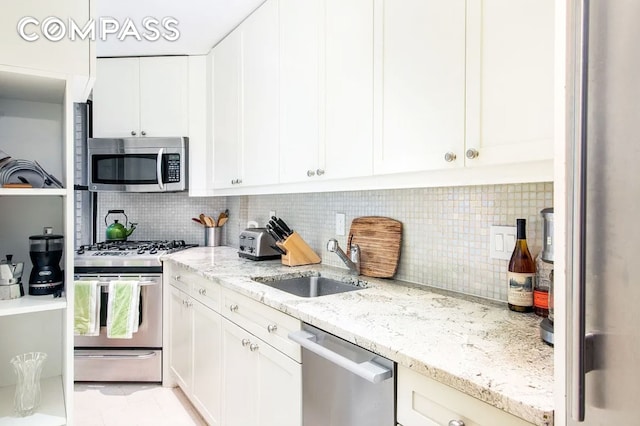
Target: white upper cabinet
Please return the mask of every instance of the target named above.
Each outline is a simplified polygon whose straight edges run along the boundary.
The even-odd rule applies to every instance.
[[[468,166],[477,166],[553,159],[553,131],[554,87],[553,83],[554,63],[554,0],[477,0],[468,2],[467,37],[467,96],[466,149],[478,151],[475,159],[470,152],[464,163]]]
[[[233,31],[213,49],[213,134],[214,156],[214,188],[218,189],[231,187],[240,179],[241,131],[240,117],[241,97],[240,85],[241,71],[241,47],[242,37],[240,31]]]
[[[88,37],[84,40],[77,38],[74,42],[70,38],[69,20],[73,20],[81,29],[90,21],[90,5],[94,2],[89,0],[31,0],[29,1],[13,1],[3,2],[3,9],[0,15],[0,64],[18,67],[65,74],[89,76],[93,62],[91,58],[94,42],[90,41]],[[43,32],[43,21],[50,17],[58,18],[64,26],[60,41],[53,41],[47,38]],[[49,37],[56,39],[56,35],[49,31]],[[34,19],[22,22],[23,18]],[[20,36],[20,26],[24,37]],[[25,38],[34,40],[28,42]]]
[[[280,0],[280,143],[279,147],[280,165],[280,183],[300,182],[315,176],[318,165],[320,130],[319,116],[320,108],[319,79],[320,56],[319,41],[321,0]]]
[[[278,78],[279,74],[278,69],[278,0],[270,0],[253,13],[242,25],[242,148],[242,185],[262,185],[278,183],[279,166],[278,157]]]
[[[374,7],[373,0],[324,0],[324,68],[324,78],[320,78],[323,83],[324,106],[321,112],[324,122],[321,126],[324,132],[320,139],[324,146],[320,151],[320,169],[324,171],[327,179],[367,176],[373,174],[373,39]]]
[[[93,116],[94,128],[94,137],[112,137],[151,136],[156,137],[179,136],[188,136],[188,105],[188,58],[184,56],[168,57],[120,58],[98,59],[96,81],[93,94],[94,106]]]
[[[244,186],[273,184],[278,182],[278,10],[278,0],[271,0],[262,5],[242,25],[223,40],[213,50],[213,82],[214,110],[213,114],[214,156],[214,188],[221,189]]]
[[[464,145],[465,113],[465,0],[382,0],[382,22],[378,23],[382,53],[380,78],[382,87],[378,106],[381,110],[377,125],[380,135],[375,142],[374,169],[376,174],[419,171],[461,166],[463,161],[445,162],[445,155],[449,152],[461,159]]]

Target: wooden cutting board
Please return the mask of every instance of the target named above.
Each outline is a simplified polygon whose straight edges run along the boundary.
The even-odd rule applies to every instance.
[[[391,218],[376,216],[369,216],[353,219],[348,238],[347,249],[350,249],[352,243],[360,246],[361,274],[370,277],[389,278],[393,277],[397,269],[399,260],[402,236],[402,223]]]

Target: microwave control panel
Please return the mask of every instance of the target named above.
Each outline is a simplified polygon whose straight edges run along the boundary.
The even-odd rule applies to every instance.
[[[180,155],[178,154],[169,154],[165,156],[165,172],[163,178],[163,182],[165,183],[180,182],[181,180],[180,170],[181,166]]]

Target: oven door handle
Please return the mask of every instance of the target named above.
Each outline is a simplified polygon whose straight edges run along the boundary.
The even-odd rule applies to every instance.
[[[164,151],[164,148],[160,148],[158,152],[157,159],[156,170],[158,183],[161,190],[165,190],[164,185],[162,178],[162,163]]]
[[[145,359],[149,359],[153,358],[157,356],[157,352],[150,352],[145,354],[135,355],[113,354],[74,354],[74,358],[85,359],[108,359],[112,360],[135,359],[140,360]]]
[[[392,370],[372,361],[358,363],[347,358],[315,342],[317,336],[304,330],[299,330],[288,334],[288,338],[299,344],[306,349],[327,360],[372,383],[379,383],[391,377],[392,377]]]
[[[142,287],[142,286],[146,286],[157,285],[160,283],[157,281],[139,281],[138,285]],[[108,287],[110,283],[110,281],[98,281],[98,286],[103,287]],[[78,280],[86,279],[88,278],[80,277],[77,276],[73,279]],[[112,280],[115,281],[117,280]]]

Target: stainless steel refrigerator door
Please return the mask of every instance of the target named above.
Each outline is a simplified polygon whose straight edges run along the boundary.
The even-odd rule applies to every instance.
[[[640,422],[640,279],[635,268],[640,266],[638,244],[640,240],[640,50],[637,46],[640,39],[640,0],[585,0],[573,4],[571,11],[575,19],[575,50],[569,59],[575,59],[575,79],[569,83],[569,94],[575,82],[575,119],[570,119],[569,126],[575,128],[575,149],[572,181],[568,183],[568,195],[574,198],[573,216],[568,214],[568,282],[571,286],[568,296],[574,300],[570,309],[568,336],[577,336],[578,340],[568,337],[568,370],[582,364],[586,371],[582,384],[578,374],[569,374],[569,396],[572,405],[567,411],[569,425],[598,425],[635,424]],[[584,423],[579,423],[580,411],[576,404],[584,391]],[[591,337],[580,336],[580,314],[584,314],[584,332]],[[584,341],[584,355],[576,352]],[[582,165],[579,159],[582,149],[585,153]],[[580,21],[584,9],[584,26]],[[580,279],[584,279],[584,288],[580,287]]]

